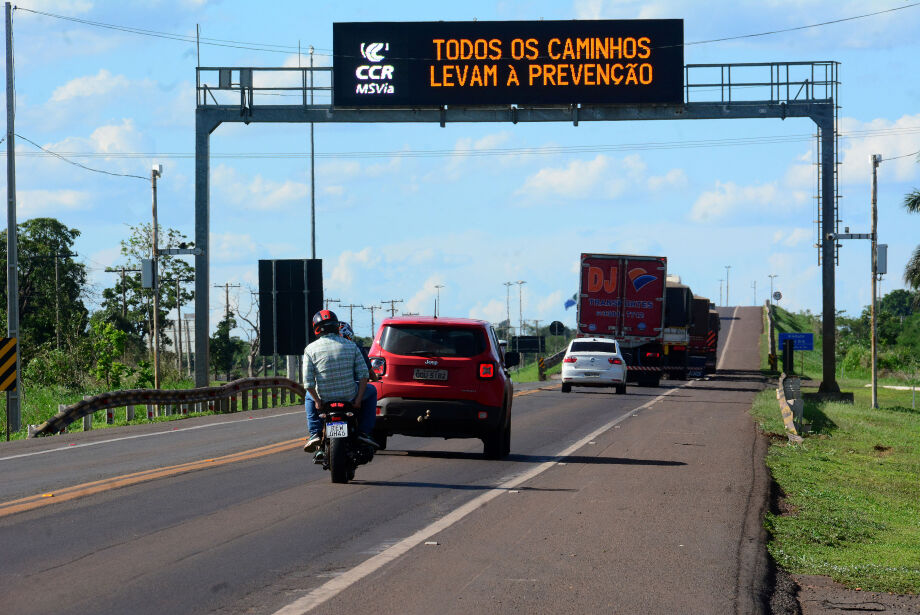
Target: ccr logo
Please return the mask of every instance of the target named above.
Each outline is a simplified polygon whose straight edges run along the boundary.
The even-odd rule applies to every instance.
[[[368,43],[361,42],[360,51],[362,57],[373,64],[364,64],[357,67],[355,73],[357,79],[364,82],[356,84],[356,94],[382,94],[391,95],[395,93],[394,85],[390,82],[394,77],[395,66],[388,64],[379,64],[385,59],[384,52],[389,52],[389,43],[378,42]]]

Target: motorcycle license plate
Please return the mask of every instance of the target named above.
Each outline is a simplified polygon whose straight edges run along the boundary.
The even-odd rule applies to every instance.
[[[348,424],[345,422],[332,422],[326,424],[326,438],[343,438],[348,436]]]
[[[427,380],[448,381],[448,374],[447,370],[440,369],[436,369],[414,368],[413,378],[419,380]]]

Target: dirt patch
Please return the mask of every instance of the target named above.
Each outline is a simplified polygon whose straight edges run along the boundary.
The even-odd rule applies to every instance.
[[[892,447],[879,444],[875,444],[873,448],[877,452],[879,457],[886,457],[891,455]]]
[[[802,575],[791,575],[798,588],[798,600],[803,615],[838,615],[842,613],[865,612],[876,612],[899,615],[920,614],[920,596],[860,591],[849,589],[824,576]]]

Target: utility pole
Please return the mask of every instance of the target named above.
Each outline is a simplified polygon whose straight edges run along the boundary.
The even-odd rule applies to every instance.
[[[331,303],[341,303],[341,300],[337,299],[324,299],[325,309],[328,310]]]
[[[519,336],[523,334],[523,323],[522,300],[522,289],[524,284],[526,284],[526,281],[520,280],[515,283],[519,286]]]
[[[438,317],[440,314],[440,289],[446,286],[444,285],[436,284],[435,286],[437,294],[436,299],[435,313],[435,317]]]
[[[373,339],[376,331],[375,326],[374,314],[375,310],[384,309],[380,306],[371,305],[373,306],[359,306],[363,309],[367,310],[371,312],[371,339]]]
[[[510,287],[515,283],[508,280],[508,282],[503,283],[506,287],[506,311],[507,323],[508,331],[506,332],[506,336],[510,336],[511,323],[510,318]]]
[[[19,340],[18,239],[16,207],[14,122],[15,116],[12,32],[12,9],[10,3],[6,1],[6,64],[7,130],[6,138],[7,146],[7,311],[8,337]],[[20,403],[21,395],[20,380],[21,354],[17,345],[15,370],[16,375],[12,390],[7,390],[7,420],[6,437],[9,442],[11,431],[19,431],[21,427],[21,414]]]
[[[725,304],[726,306],[730,305],[729,294],[729,272],[731,268],[731,264],[725,267],[726,271],[725,286]]]
[[[872,299],[871,304],[871,355],[872,365],[871,408],[878,409],[877,387],[877,283],[878,277],[877,222],[877,169],[882,160],[882,155],[875,154],[871,156],[872,172],[871,211],[871,273],[872,277],[871,286]]]
[[[159,390],[159,329],[158,322],[159,300],[158,261],[158,231],[157,208],[157,179],[162,173],[162,165],[153,165],[151,172],[152,200],[152,238],[151,255],[153,266],[153,285],[152,289],[153,295],[153,313],[152,317],[153,329],[152,335],[154,358],[154,388]]]
[[[187,376],[191,378],[192,372],[191,343],[190,330],[189,332],[190,321],[194,319],[194,314],[186,314],[185,320],[186,350]]]
[[[229,302],[229,288],[238,288],[242,287],[238,284],[231,284],[228,282],[223,285],[214,285],[215,288],[225,288],[225,319],[229,320],[230,315]]]
[[[122,312],[122,316],[126,318],[126,272],[141,272],[141,270],[136,268],[130,269],[123,267],[114,268],[108,267],[104,271],[111,273],[120,273],[121,275]]]
[[[774,278],[779,276],[777,275],[779,274],[769,274],[768,276],[770,279],[770,291],[769,302],[772,308],[773,301],[774,283]]]
[[[174,281],[176,285],[177,317],[177,343],[176,350],[178,371],[181,373],[182,369],[182,326],[181,321],[182,317],[181,312],[181,293],[180,282],[187,282],[194,281],[194,278],[176,278],[173,280],[163,280],[166,281]]]
[[[347,305],[340,305],[340,307],[349,309],[349,323],[354,330],[354,319],[353,312],[354,308],[363,308],[363,305],[352,304]]]
[[[720,284],[719,297],[719,305],[721,306],[723,305],[722,301],[723,285],[724,279],[719,279]]]
[[[391,305],[389,309],[391,313],[391,317],[395,317],[396,313],[396,304],[404,302],[404,300],[382,300],[380,304],[385,304],[387,303]]]
[[[757,306],[757,302],[756,295],[757,297],[756,288],[756,280],[754,280],[753,282],[752,280],[752,285],[754,297],[754,301],[753,305]]]

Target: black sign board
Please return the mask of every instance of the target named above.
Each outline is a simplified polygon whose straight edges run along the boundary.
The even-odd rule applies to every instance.
[[[549,326],[549,330],[550,334],[556,336],[563,335],[565,332],[565,327],[562,322],[558,321],[553,321]]]
[[[322,259],[308,259],[304,260],[259,260],[259,290],[260,354],[264,356],[279,355],[301,355],[308,343],[314,339],[310,325],[313,315],[323,308]]]
[[[514,336],[512,339],[512,347],[515,351],[523,353],[545,353],[545,336]]]
[[[333,104],[340,107],[413,107],[450,105],[619,104],[681,104],[683,100],[683,20],[677,19],[636,20],[423,22],[333,23]]]

